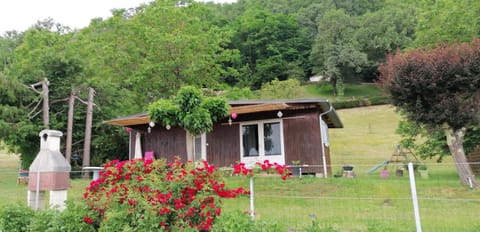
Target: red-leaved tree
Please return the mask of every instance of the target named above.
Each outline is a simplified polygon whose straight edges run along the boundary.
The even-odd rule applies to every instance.
[[[478,184],[467,161],[463,145],[466,127],[479,124],[480,86],[480,40],[476,39],[469,43],[455,44],[443,44],[431,49],[419,49],[396,53],[387,57],[386,63],[380,66],[379,70],[381,75],[380,80],[381,85],[390,93],[393,104],[402,110],[409,119],[432,128],[442,128],[446,134],[447,142],[459,175],[463,183],[478,187]]]

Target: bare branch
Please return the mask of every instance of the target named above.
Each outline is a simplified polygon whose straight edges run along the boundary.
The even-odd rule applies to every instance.
[[[66,98],[62,98],[64,99],[59,99],[53,100],[51,101],[52,105],[54,103],[65,101],[68,101],[70,99]]]
[[[39,114],[41,113],[39,112],[43,112],[41,110],[39,111],[37,111],[34,115],[29,117],[30,119],[34,118]]]
[[[30,111],[28,115],[34,114],[32,113],[35,111],[36,111],[42,101],[43,100],[39,100],[33,109]],[[34,117],[29,117],[31,118],[35,117],[33,116]]]

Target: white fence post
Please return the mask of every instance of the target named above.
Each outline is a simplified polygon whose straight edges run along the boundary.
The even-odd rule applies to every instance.
[[[408,165],[409,176],[410,180],[410,184],[412,196],[413,205],[414,209],[415,220],[416,224],[416,231],[418,232],[422,232],[420,217],[419,210],[417,193],[416,188],[415,178],[414,174],[414,170],[412,162],[409,162]]]
[[[253,177],[254,176],[250,177],[250,214],[252,218],[253,221],[254,218],[254,213],[255,215],[254,210],[254,186]]]

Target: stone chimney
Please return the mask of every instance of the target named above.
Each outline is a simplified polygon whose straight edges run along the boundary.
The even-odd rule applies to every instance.
[[[63,156],[60,151],[60,141],[62,134],[62,132],[55,130],[43,130],[39,133],[40,139],[40,150],[29,169],[28,200],[29,206],[35,209],[44,208],[45,204],[45,191],[50,191],[50,199],[49,204],[51,208],[55,208],[61,210],[65,209],[65,202],[67,199],[67,190],[70,186],[70,180],[69,176],[71,169],[70,165]]]

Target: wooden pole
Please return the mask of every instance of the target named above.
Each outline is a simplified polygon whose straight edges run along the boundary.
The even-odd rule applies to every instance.
[[[71,160],[72,144],[73,123],[74,110],[75,96],[75,92],[72,91],[69,97],[69,103],[68,114],[67,127],[66,146],[65,156],[68,163],[69,161],[69,164]]]
[[[42,110],[43,114],[43,121],[44,127],[45,129],[49,129],[49,91],[48,87],[49,83],[47,78],[46,77],[42,83],[42,88],[43,102],[43,106]]]
[[[88,167],[90,164],[90,154],[91,134],[92,123],[93,107],[93,101],[95,92],[93,88],[89,87],[88,99],[86,117],[85,138],[84,146],[83,157],[82,167]],[[88,172],[85,172],[83,177],[88,179]]]

